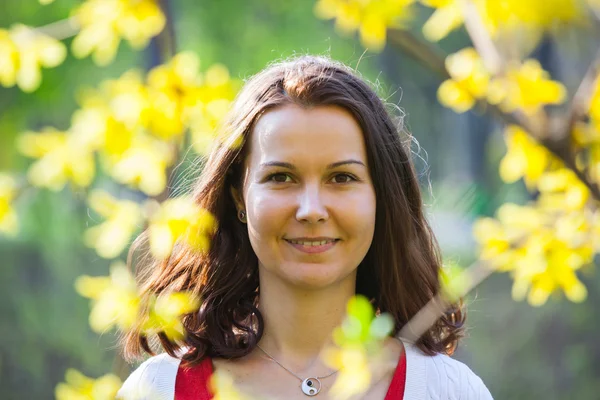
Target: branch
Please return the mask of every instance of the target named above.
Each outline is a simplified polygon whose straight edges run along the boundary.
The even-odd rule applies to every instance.
[[[590,180],[586,172],[579,169],[576,164],[572,154],[569,140],[571,131],[548,135],[541,134],[548,127],[544,126],[536,126],[533,120],[521,112],[507,113],[501,110],[498,106],[490,104],[484,99],[479,99],[478,105],[497,117],[505,123],[520,126],[534,139],[544,146],[561,160],[567,168],[571,169],[586,186],[596,200],[600,200],[600,190],[597,184]],[[418,39],[408,31],[391,30],[389,34],[390,43],[403,52],[411,56],[422,65],[438,75],[443,79],[449,79],[450,75],[445,66],[445,57],[426,43]],[[591,67],[595,72],[599,67],[600,61],[597,59]],[[582,81],[583,88],[581,93],[585,93],[586,87]],[[577,98],[582,98],[583,94],[580,94]],[[593,72],[587,72],[586,77]]]

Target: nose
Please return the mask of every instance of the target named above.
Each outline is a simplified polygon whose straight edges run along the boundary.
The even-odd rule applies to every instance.
[[[301,222],[315,223],[328,221],[329,216],[323,200],[321,191],[317,185],[306,185],[299,195],[299,204],[296,215],[296,219]]]

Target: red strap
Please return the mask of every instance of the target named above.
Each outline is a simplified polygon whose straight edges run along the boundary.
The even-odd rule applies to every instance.
[[[208,389],[208,382],[213,370],[212,362],[209,357],[205,357],[203,361],[195,367],[189,368],[185,368],[180,364],[177,373],[175,385],[175,400],[212,400],[213,396]],[[404,395],[406,376],[406,361],[405,352],[403,352],[395,371],[391,384],[384,400],[402,400]]]
[[[213,397],[208,388],[208,382],[213,371],[212,362],[209,357],[205,357],[201,362],[201,363],[191,368],[185,368],[180,364],[177,373],[175,384],[175,393],[174,400],[211,400]]]
[[[386,396],[383,400],[402,400],[404,396],[406,377],[406,358],[405,351],[403,351],[396,369]]]

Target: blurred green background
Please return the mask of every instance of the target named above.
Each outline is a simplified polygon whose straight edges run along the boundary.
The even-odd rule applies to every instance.
[[[200,55],[203,70],[217,62],[225,64],[234,78],[245,79],[274,60],[305,53],[328,55],[353,67],[377,86],[381,97],[405,110],[407,126],[422,147],[415,146],[415,160],[421,175],[429,215],[444,250],[445,257],[466,265],[475,259],[477,250],[471,235],[471,224],[478,215],[490,215],[505,201],[525,202],[529,196],[521,183],[508,186],[501,183],[496,169],[506,147],[494,121],[476,110],[459,116],[437,104],[436,92],[440,79],[389,44],[381,54],[366,53],[356,38],[339,36],[331,22],[317,19],[313,12],[314,1],[238,0],[175,0],[167,2],[173,17],[177,50],[193,50]],[[72,367],[95,378],[114,369],[116,339],[112,332],[99,336],[88,327],[89,301],[76,294],[72,284],[78,275],[107,275],[108,262],[83,246],[81,238],[86,227],[95,224],[85,203],[85,193],[66,189],[57,193],[28,188],[17,203],[22,230],[16,239],[0,238],[0,398],[5,399],[52,399],[55,385],[63,380],[66,368]],[[467,297],[469,337],[462,342],[455,356],[482,378],[496,399],[596,399],[600,397],[600,324],[596,307],[600,302],[600,274],[591,272],[581,277],[589,292],[584,304],[571,304],[558,294],[540,309],[511,300],[511,281],[506,274],[494,274]],[[123,42],[116,61],[107,68],[96,67],[89,58],[77,60],[70,55],[61,66],[43,71],[43,84],[31,95],[16,89],[0,88],[0,170],[24,173],[31,161],[16,152],[14,141],[18,134],[50,125],[65,130],[76,107],[75,96],[79,87],[92,86],[105,79],[116,78],[132,67],[146,69],[154,65],[158,46],[154,40],[143,52],[134,52]],[[543,42],[535,53],[546,69],[572,89],[589,61],[591,43],[574,33]],[[18,21],[31,26],[41,26],[67,17],[78,1],[60,0],[44,8],[35,0],[0,0],[0,28],[7,28]],[[466,46],[469,40],[459,31],[439,43],[446,53]]]

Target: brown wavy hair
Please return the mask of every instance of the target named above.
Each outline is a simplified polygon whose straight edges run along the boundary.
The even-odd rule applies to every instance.
[[[208,252],[200,254],[182,244],[178,244],[169,259],[151,262],[140,282],[143,302],[147,303],[150,296],[175,291],[190,291],[202,299],[201,307],[197,312],[184,316],[185,339],[179,343],[172,342],[162,333],[151,339],[143,335],[139,326],[124,334],[122,338],[124,355],[130,360],[141,356],[143,350],[152,354],[161,347],[172,356],[180,356],[183,348],[187,350],[182,358],[193,365],[206,357],[240,358],[251,352],[263,335],[264,321],[258,309],[259,288],[258,261],[250,243],[246,226],[238,220],[230,188],[240,186],[249,137],[258,118],[269,110],[289,104],[307,108],[336,104],[350,112],[362,129],[376,198],[376,220],[372,245],[358,267],[356,291],[371,300],[376,310],[389,313],[395,320],[394,335],[439,292],[440,250],[424,214],[421,194],[417,176],[411,158],[411,136],[403,129],[401,116],[395,123],[385,105],[369,84],[344,65],[324,57],[303,56],[271,65],[247,81],[235,101],[223,127],[221,138],[211,151],[193,188],[193,196],[198,205],[214,214],[219,223]],[[464,332],[465,315],[462,300],[453,305],[414,343],[427,355],[452,354]]]

